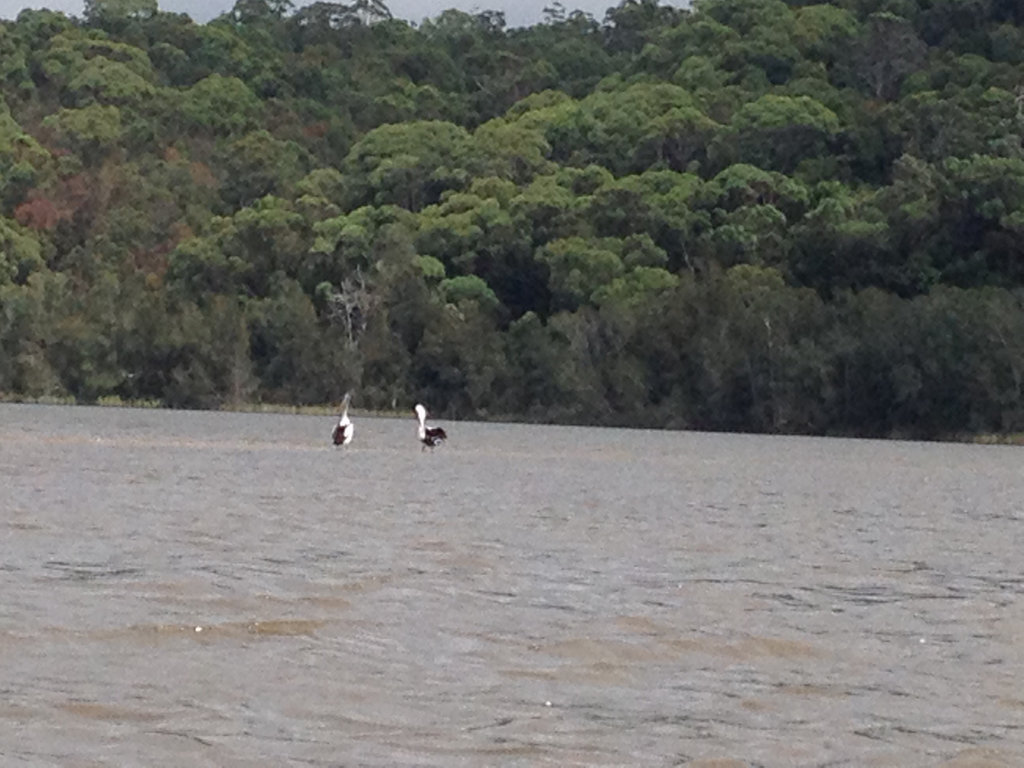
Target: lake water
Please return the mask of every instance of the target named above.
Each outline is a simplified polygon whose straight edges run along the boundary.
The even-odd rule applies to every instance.
[[[1000,447],[446,422],[450,441],[432,453],[420,451],[413,420],[355,418],[355,441],[345,450],[329,446],[332,418],[3,404],[0,409],[0,750],[3,766],[119,767],[238,766],[862,766],[987,768],[1024,766],[1024,449]]]

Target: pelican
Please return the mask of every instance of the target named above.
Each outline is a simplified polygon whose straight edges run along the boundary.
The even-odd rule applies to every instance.
[[[427,426],[425,422],[427,413],[426,408],[421,404],[417,404],[414,409],[419,421],[418,434],[419,439],[425,448],[429,447],[433,449],[447,439],[446,431],[443,428]]]
[[[353,438],[354,426],[348,415],[348,409],[351,393],[346,393],[342,403],[342,412],[337,423],[334,428],[332,434],[333,442],[335,446],[342,446],[350,444]]]

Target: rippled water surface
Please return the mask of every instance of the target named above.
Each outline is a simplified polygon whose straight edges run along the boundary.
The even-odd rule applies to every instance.
[[[448,446],[421,453],[413,420],[357,418],[355,442],[345,451],[329,447],[330,418],[8,405],[0,407],[0,749],[3,766],[656,766],[941,766],[975,768],[1024,765],[1024,450],[1019,448],[451,423]]]

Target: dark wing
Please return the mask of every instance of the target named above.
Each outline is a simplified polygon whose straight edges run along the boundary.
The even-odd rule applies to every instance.
[[[339,424],[334,427],[332,435],[334,445],[341,445],[344,441],[346,433],[346,427]]]

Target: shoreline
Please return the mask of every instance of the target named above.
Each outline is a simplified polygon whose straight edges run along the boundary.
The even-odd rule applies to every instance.
[[[1024,432],[1006,433],[979,433],[975,434],[955,433],[934,437],[919,437],[903,434],[894,434],[886,436],[868,436],[852,434],[742,433],[749,434],[801,437],[829,437],[851,439],[875,439],[891,441],[910,441],[1005,446],[1024,446]],[[157,400],[124,400],[115,396],[102,397],[91,403],[83,403],[70,396],[55,396],[33,397],[0,393],[0,404],[56,405],[165,410],[176,410]],[[182,409],[201,411],[329,416],[337,415],[340,407],[328,404],[312,405],[294,405],[253,402],[243,402],[208,408]],[[488,418],[469,419],[486,423],[514,423],[559,426],[585,426],[611,428],[622,428],[600,424],[564,424],[523,420],[507,415]],[[408,415],[405,410],[351,408],[351,413],[363,417],[401,418]],[[682,429],[666,431],[687,431],[704,432],[708,430],[692,430]]]
[[[170,407],[158,400],[125,400],[116,396],[101,397],[94,402],[81,402],[70,396],[49,396],[37,397],[13,395],[6,393],[0,393],[0,404],[54,405],[162,410],[184,410],[247,413],[268,413],[325,416],[337,415],[341,407],[329,404],[309,405],[294,405],[252,402],[225,404],[212,408],[197,408],[177,409]],[[351,412],[362,416],[381,417],[401,417],[406,415],[404,410],[380,410],[352,408]]]

